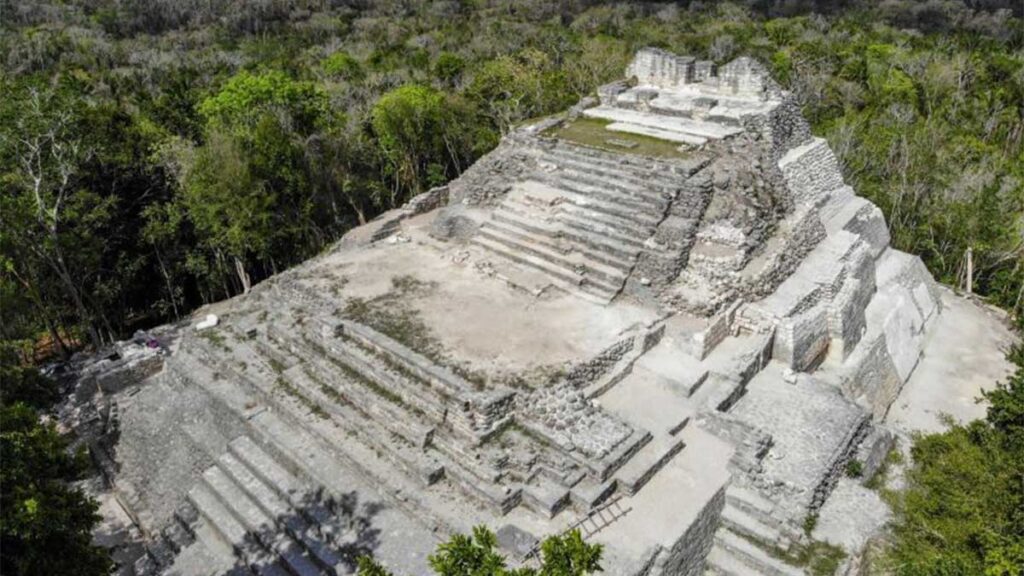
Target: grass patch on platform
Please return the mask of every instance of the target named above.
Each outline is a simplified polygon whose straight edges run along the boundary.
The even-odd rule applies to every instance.
[[[471,384],[478,390],[486,389],[488,380],[486,373],[471,369],[452,360],[441,343],[422,319],[418,310],[408,305],[409,298],[428,294],[436,288],[436,283],[422,281],[410,275],[392,277],[392,290],[370,299],[351,298],[339,313],[345,318],[376,330],[439,365],[447,368]],[[378,355],[392,368],[417,381],[423,381],[407,369],[383,355]]]
[[[441,344],[419,316],[419,312],[407,304],[408,298],[425,295],[437,287],[435,283],[422,281],[410,275],[392,277],[392,290],[371,299],[351,298],[342,311],[343,316],[355,322],[368,326],[419,353],[432,358],[441,354]]]
[[[312,413],[318,417],[326,420],[329,416],[325,410],[307,397],[298,389],[292,384],[283,378],[279,377],[275,383],[275,388],[280,391],[295,399],[304,406]]]
[[[845,551],[838,546],[829,543],[808,539],[807,544],[795,543],[787,549],[782,548],[776,544],[768,543],[738,532],[733,533],[737,535],[766,552],[770,556],[796,567],[804,568],[810,576],[831,576],[836,573],[842,561],[847,555]],[[816,523],[816,519],[805,523],[805,530]]]
[[[211,328],[209,328],[198,333],[201,338],[203,338],[215,346],[227,352],[231,352],[232,351],[231,347],[227,344],[227,339],[223,334]]]
[[[648,136],[608,130],[607,126],[613,122],[601,119],[580,117],[545,130],[542,135],[556,138],[589,147],[617,153],[669,158],[685,158],[688,154],[679,150],[681,144]],[[610,143],[609,141],[619,141],[629,143],[632,147],[621,146]]]

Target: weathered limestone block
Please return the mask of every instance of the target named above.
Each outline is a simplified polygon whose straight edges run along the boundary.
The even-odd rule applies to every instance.
[[[806,311],[782,321],[776,331],[772,357],[783,362],[796,371],[806,371],[816,366],[824,356],[829,346],[829,327],[827,307],[822,303]]]
[[[885,335],[879,330],[869,329],[844,365],[844,370],[840,378],[840,386],[846,395],[868,410],[877,419],[883,418],[889,407],[898,395],[904,381],[899,375],[888,351]]]
[[[860,480],[862,484],[868,484],[882,468],[895,443],[895,436],[890,430],[879,424],[873,424],[858,448],[854,459],[861,463]]]
[[[681,218],[699,220],[710,202],[713,186],[710,170],[705,169],[698,172],[684,182],[680,188],[679,193],[674,200],[670,208],[669,214]]]
[[[874,292],[874,286],[851,276],[846,281],[837,295],[828,305],[829,330],[832,340],[829,352],[841,361],[846,359],[853,351],[859,342],[866,328],[865,309]]]
[[[694,82],[703,82],[717,75],[717,66],[713,61],[707,60],[696,61],[694,65]]]
[[[670,549],[663,549],[655,558],[647,573],[651,576],[695,576],[704,573],[704,560],[710,552],[714,544],[714,535],[719,526],[726,499],[726,488],[724,485],[706,504],[696,519]]]
[[[754,271],[747,281],[746,296],[748,300],[753,300],[771,295],[782,287],[790,277],[794,275],[805,259],[826,236],[826,232],[819,218],[817,208],[810,206],[800,206],[782,222],[777,235],[780,240],[777,247],[755,259],[761,263],[760,268]]]
[[[140,349],[114,361],[105,361],[95,366],[94,371],[96,382],[100,390],[107,394],[112,394],[136,384],[160,371],[164,364],[164,357],[155,349]]]
[[[778,89],[767,70],[760,62],[748,57],[740,57],[724,65],[718,72],[718,76],[721,88],[730,88],[734,93],[764,98],[768,98],[768,91],[773,88]]]
[[[898,284],[910,290],[913,301],[925,322],[929,322],[935,315],[941,311],[941,295],[937,284],[928,271],[920,257],[891,249],[885,252],[878,260],[877,275],[877,280],[880,285],[885,286],[892,284]]]
[[[890,241],[890,234],[882,213],[880,209],[869,201],[861,197],[851,196],[840,207],[830,210],[832,215],[824,222],[826,230],[831,234],[844,230],[861,236],[871,246],[873,256],[877,259],[888,246]]]
[[[690,355],[700,360],[706,358],[709,353],[730,334],[738,311],[743,304],[743,300],[737,300],[722,312],[712,317],[705,328],[694,332],[690,334],[680,342],[684,350]]]
[[[813,138],[809,143],[790,149],[778,162],[778,166],[783,172],[786,184],[797,203],[823,204],[829,197],[829,192],[843,187],[843,178],[837,161],[826,140],[822,138]]]
[[[629,87],[628,81],[624,80],[620,80],[599,86],[597,90],[600,103],[604,105],[614,105],[617,99],[618,95],[626,91]]]
[[[636,77],[640,84],[653,85],[662,88],[671,88],[694,82],[694,67],[695,59],[687,56],[680,56],[655,48],[645,48],[638,51],[626,72],[626,77]]]
[[[916,306],[909,290],[900,287],[893,289],[887,289],[885,293],[881,294],[877,305],[888,310],[882,328],[886,341],[886,346],[900,379],[906,381],[917,364],[923,347],[924,333],[924,320]]]

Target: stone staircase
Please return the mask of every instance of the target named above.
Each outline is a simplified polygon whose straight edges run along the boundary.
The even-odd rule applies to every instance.
[[[726,491],[726,503],[721,515],[721,524],[715,535],[713,547],[706,560],[706,574],[725,576],[800,576],[804,574],[803,570],[787,563],[778,557],[788,551],[793,543],[799,541],[801,535],[789,526],[772,515],[774,504],[751,489],[731,485]]]
[[[332,502],[321,502],[315,490],[290,473],[246,436],[230,442],[230,451],[218,457],[217,464],[203,472],[202,482],[189,491],[188,499],[223,544],[229,547],[240,560],[257,574],[331,575],[350,573],[356,558],[344,558],[340,551],[350,547],[352,534],[338,521],[347,514]]]
[[[356,558],[371,551],[373,532],[401,527],[411,533],[419,531],[433,549],[432,531],[411,521],[412,516],[436,525],[439,520],[423,515],[421,510],[406,502],[387,500],[391,515],[382,525],[378,514],[371,529],[368,510],[380,504],[355,501],[356,486],[367,484],[368,476],[355,460],[368,451],[356,442],[342,442],[337,433],[311,423],[305,404],[271,387],[258,376],[233,371],[227,363],[222,363],[194,341],[186,342],[168,364],[164,376],[178,382],[202,387],[215,403],[248,424],[249,435],[229,441],[227,451],[215,457],[215,464],[203,471],[198,482],[188,491],[188,508],[194,516],[186,521],[195,543],[180,550],[168,573],[199,573],[210,570],[209,565],[234,566],[234,574],[334,575],[354,573]],[[398,474],[390,480],[395,489],[411,490],[412,486]],[[230,343],[238,352],[238,341]],[[364,497],[372,494],[364,488]]]
[[[560,286],[608,302],[620,292],[645,244],[665,215],[683,179],[642,166],[633,166],[587,151],[560,146],[542,152],[541,168],[529,179],[516,185],[473,239],[474,243],[503,258],[540,271]]]

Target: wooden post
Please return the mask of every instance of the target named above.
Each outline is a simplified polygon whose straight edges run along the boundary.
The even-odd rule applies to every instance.
[[[967,264],[966,283],[966,291],[969,295],[973,293],[973,249],[968,246],[966,253]]]

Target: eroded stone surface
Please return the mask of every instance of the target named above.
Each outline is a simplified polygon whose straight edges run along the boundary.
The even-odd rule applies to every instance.
[[[983,354],[952,371],[957,344],[934,335],[950,317],[984,333],[999,323],[937,287],[918,258],[892,250],[882,213],[847,186],[826,141],[812,137],[794,102],[755,61],[743,57],[725,66],[643,49],[622,80],[599,89],[600,102],[584,101],[567,114],[516,130],[458,179],[352,231],[329,252],[256,286],[250,293],[197,312],[218,314],[218,326],[199,332],[183,329],[167,355],[90,368],[67,420],[87,437],[134,529],[135,560],[124,574],[243,570],[349,574],[358,555],[371,554],[401,573],[427,574],[426,556],[449,534],[484,524],[499,532],[515,562],[527,557],[533,541],[573,526],[606,547],[604,566],[609,574],[800,574],[779,558],[808,540],[802,526],[808,515],[821,514],[819,536],[851,550],[864,540],[837,538],[844,510],[871,495],[843,477],[851,460],[876,471],[889,445],[884,419],[907,430],[927,426],[914,410],[928,398],[936,374],[948,388],[976,382],[969,372]],[[856,533],[871,531],[877,506],[860,508]]]

